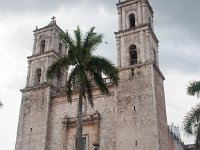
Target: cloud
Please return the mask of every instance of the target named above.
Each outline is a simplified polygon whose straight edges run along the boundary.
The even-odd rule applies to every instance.
[[[87,8],[98,7],[99,5],[103,5],[106,7],[104,8],[109,8],[109,10],[114,10],[114,7],[113,7],[116,2],[116,0],[75,0],[53,0],[49,1],[45,0],[11,0],[3,1],[5,0],[0,0],[1,5],[0,6],[0,13],[1,11],[4,15],[7,14],[14,14],[33,13],[38,13],[36,14],[45,13],[54,12],[60,8],[61,7],[66,7],[64,8],[72,7],[74,8],[79,6],[83,4],[83,5],[86,4]]]
[[[198,32],[197,32],[200,25],[200,21],[198,18],[198,14],[200,14],[200,8],[199,10],[200,2],[199,0],[193,0],[192,2],[187,0],[160,0],[160,2],[159,2],[156,0],[151,0],[152,2],[152,4],[157,11],[156,15],[159,17],[159,21],[163,21],[160,23],[164,26],[168,27],[173,26],[177,28],[177,29],[181,28],[184,29],[187,34],[190,34],[196,37],[196,38],[194,39],[199,40],[198,36]]]
[[[198,47],[200,41],[198,29],[200,25],[200,20],[197,19],[200,12],[199,5],[200,7],[200,1],[196,0],[191,2],[187,0],[160,0],[159,2],[156,0],[151,0],[153,8],[155,12],[155,30],[160,41],[159,46],[161,67],[162,65],[165,71],[173,70],[177,70],[183,73],[187,73],[191,74],[200,73],[200,69],[196,69],[200,66],[200,60],[199,45]]]

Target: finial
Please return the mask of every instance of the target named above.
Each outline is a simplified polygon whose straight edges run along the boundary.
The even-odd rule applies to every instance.
[[[38,26],[36,26],[36,31],[38,28]]]
[[[51,18],[53,22],[55,22],[55,18],[57,17],[54,16]]]

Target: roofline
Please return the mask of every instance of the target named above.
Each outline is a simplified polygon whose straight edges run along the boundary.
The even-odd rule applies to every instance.
[[[128,5],[139,2],[141,1],[142,3],[143,1],[147,3],[147,6],[152,14],[154,14],[153,8],[151,6],[148,0],[126,0],[122,2],[119,2],[116,4],[118,8],[124,6]]]
[[[39,29],[37,29],[33,30],[34,34],[40,33],[41,32],[45,30],[49,30],[53,28],[55,28],[60,31],[63,32],[64,32],[56,23],[52,25],[48,25]]]

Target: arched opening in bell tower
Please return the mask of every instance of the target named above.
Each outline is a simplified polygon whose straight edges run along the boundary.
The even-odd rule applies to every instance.
[[[39,85],[41,81],[41,69],[39,67],[37,70],[36,68],[35,77],[35,86]]]
[[[130,59],[130,65],[138,64],[137,63],[137,50],[136,45],[132,45],[129,47]]]
[[[45,49],[46,42],[47,41],[43,40],[41,42],[40,48],[40,52],[43,53],[44,53]]]
[[[129,15],[129,18],[130,28],[132,28],[136,26],[135,23],[135,15],[133,13]]]

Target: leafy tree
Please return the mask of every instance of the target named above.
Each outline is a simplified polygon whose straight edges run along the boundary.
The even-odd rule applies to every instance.
[[[197,105],[191,109],[191,111],[187,113],[185,117],[184,118],[183,124],[184,130],[187,134],[191,135],[195,135],[196,144],[196,148],[199,149],[200,147],[200,121],[199,123],[200,119],[200,104]],[[197,98],[200,91],[200,81],[195,81],[191,83],[187,86],[187,94],[191,96],[197,95]]]
[[[92,108],[94,107],[93,100],[94,82],[102,94],[109,94],[109,90],[104,81],[102,74],[103,74],[110,78],[113,82],[113,84],[117,86],[119,78],[118,75],[118,69],[108,60],[100,56],[93,55],[94,52],[101,43],[102,43],[103,35],[95,32],[95,27],[92,27],[84,36],[79,27],[74,31],[74,37],[72,37],[67,33],[61,33],[60,36],[61,39],[65,44],[68,49],[68,53],[66,55],[55,62],[48,68],[47,75],[48,78],[51,79],[62,74],[62,71],[68,70],[69,66],[72,70],[68,72],[68,77],[66,80],[66,92],[68,100],[71,104],[72,101],[73,87],[76,86],[78,87],[79,95],[79,99],[77,103],[77,119],[76,140],[76,150],[81,150],[82,144],[82,103],[83,99],[88,101]]]

